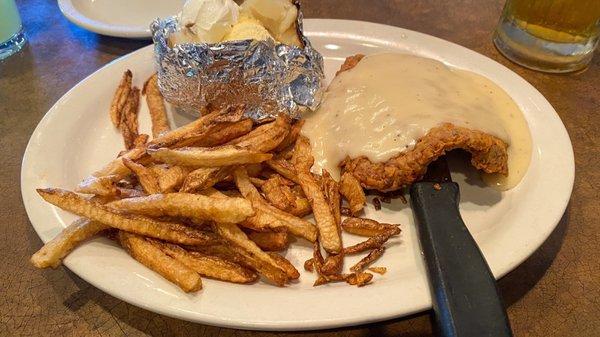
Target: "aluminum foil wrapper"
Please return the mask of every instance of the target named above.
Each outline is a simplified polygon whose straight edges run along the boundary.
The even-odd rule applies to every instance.
[[[168,102],[185,111],[197,115],[205,108],[216,108],[244,104],[246,116],[258,121],[275,117],[280,113],[288,114],[292,119],[299,119],[304,111],[317,109],[322,100],[325,83],[322,56],[311,45],[302,30],[302,14],[298,10],[297,26],[299,37],[304,44],[304,48],[280,44],[271,40],[261,41],[251,40],[233,41],[213,44],[197,43],[188,43],[170,46],[168,40],[170,34],[179,30],[179,25],[176,17],[155,20],[151,25],[155,49],[155,59],[158,70],[158,84],[163,95]]]

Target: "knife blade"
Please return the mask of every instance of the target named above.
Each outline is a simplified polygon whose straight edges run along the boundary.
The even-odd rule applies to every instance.
[[[479,248],[462,220],[458,206],[460,197],[458,184],[452,182],[446,158],[443,156],[428,166],[427,172],[421,181],[413,184],[410,189],[411,203],[418,229],[420,242],[427,268],[437,332],[442,336],[471,337],[489,336],[498,337],[512,336],[509,320],[496,287],[496,282]]]

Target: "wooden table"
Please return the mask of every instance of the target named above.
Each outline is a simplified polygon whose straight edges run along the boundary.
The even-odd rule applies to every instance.
[[[0,336],[120,336],[127,335],[224,336],[419,336],[432,334],[427,314],[358,327],[306,333],[272,333],[246,332],[200,325],[165,317],[127,304],[94,288],[63,267],[53,270],[35,270],[27,260],[42,244],[29,222],[20,197],[20,166],[22,155],[32,131],[48,109],[71,87],[103,65],[149,43],[104,37],[86,31],[68,22],[60,13],[56,1],[24,0],[18,3],[30,43],[23,51],[0,64],[0,149],[2,165],[0,215]],[[372,21],[420,31],[466,46],[511,68],[535,86],[555,107],[569,131],[574,146],[577,171],[575,186],[569,207],[562,220],[550,237],[527,261],[499,282],[516,336],[600,336],[600,232],[598,228],[600,174],[598,149],[600,138],[600,55],[596,57],[586,72],[569,75],[549,75],[526,70],[504,59],[492,46],[491,35],[504,2],[499,0],[370,0],[304,0],[305,17],[339,18]]]

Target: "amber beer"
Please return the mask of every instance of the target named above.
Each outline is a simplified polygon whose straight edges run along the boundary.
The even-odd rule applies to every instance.
[[[508,0],[506,4],[494,38],[494,42],[501,52],[511,60],[531,68],[547,71],[562,72],[577,70],[585,67],[593,55],[593,51],[598,42],[600,31],[599,27],[600,15],[600,0]]]

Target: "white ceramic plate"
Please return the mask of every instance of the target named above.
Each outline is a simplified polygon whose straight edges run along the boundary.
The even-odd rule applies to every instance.
[[[345,284],[335,284],[313,287],[314,275],[303,271],[302,264],[311,254],[310,245],[299,240],[285,255],[302,271],[300,281],[283,289],[260,282],[251,286],[231,284],[204,279],[204,290],[196,294],[187,294],[136,262],[108,239],[99,238],[78,248],[64,260],[64,264],[83,279],[106,292],[135,305],[166,315],[197,322],[235,328],[273,330],[299,330],[328,328],[365,323],[398,317],[427,309],[431,304],[426,276],[411,212],[408,206],[395,202],[378,212],[368,206],[366,215],[383,221],[403,224],[401,236],[394,240],[384,256],[376,265],[387,266],[389,271],[383,276],[375,275],[373,284],[359,289]],[[462,200],[460,206],[464,219],[482,250],[495,276],[500,277],[514,268],[536,250],[554,229],[564,211],[570,196],[574,175],[573,152],[567,132],[551,105],[536,89],[510,70],[483,56],[460,46],[423,34],[390,26],[354,21],[330,20],[305,20],[306,30],[316,48],[323,53],[328,77],[332,76],[345,57],[357,53],[374,53],[384,51],[408,52],[438,59],[451,65],[479,73],[496,82],[508,92],[522,109],[529,124],[533,140],[533,155],[529,171],[519,186],[503,194],[478,184],[465,163],[452,177],[461,184]],[[51,108],[33,133],[23,159],[21,184],[24,203],[32,224],[43,241],[49,240],[76,217],[41,201],[34,188],[52,186],[73,189],[80,180],[113,158],[122,148],[122,140],[109,121],[107,110],[117,82],[126,68],[133,71],[135,85],[139,86],[154,71],[152,47],[146,47],[119,59],[99,70],[74,87]],[[142,130],[149,130],[148,114],[143,104],[140,119]],[[343,238],[346,244],[354,244],[358,238],[347,235]],[[181,116],[173,115],[176,124],[184,122]]]
[[[132,38],[151,38],[151,33],[149,27],[150,23],[155,19],[159,17],[163,18],[177,14],[181,8],[185,0],[68,0],[58,0],[58,4],[61,11],[69,21],[83,28],[99,34],[117,37]]]

